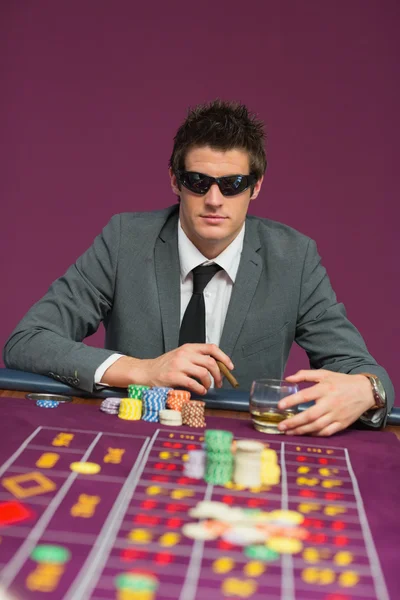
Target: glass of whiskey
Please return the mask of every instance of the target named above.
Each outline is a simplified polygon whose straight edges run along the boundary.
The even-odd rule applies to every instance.
[[[282,421],[291,417],[298,413],[298,406],[283,410],[278,409],[278,404],[281,399],[296,393],[300,390],[296,384],[292,384],[284,380],[270,379],[259,379],[253,381],[250,392],[250,411],[253,425],[257,430],[265,433],[280,434],[285,433],[278,430],[278,424]]]

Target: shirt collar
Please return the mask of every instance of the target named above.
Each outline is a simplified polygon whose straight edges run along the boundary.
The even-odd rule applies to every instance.
[[[245,222],[237,236],[223,252],[214,259],[210,260],[205,257],[189,239],[183,230],[179,218],[178,229],[178,248],[180,264],[180,269],[181,281],[183,282],[191,271],[196,267],[203,264],[208,264],[215,263],[222,267],[234,284],[236,278],[243,246],[245,230]]]

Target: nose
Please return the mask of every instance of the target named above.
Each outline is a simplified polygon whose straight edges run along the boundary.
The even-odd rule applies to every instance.
[[[210,188],[206,195],[204,196],[205,202],[208,205],[212,206],[217,207],[222,205],[224,201],[224,196],[222,195],[218,186],[216,183],[213,183]]]

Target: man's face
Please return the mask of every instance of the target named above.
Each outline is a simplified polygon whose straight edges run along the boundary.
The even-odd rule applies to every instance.
[[[182,227],[187,236],[203,255],[210,259],[215,258],[233,241],[240,231],[246,216],[250,201],[256,198],[261,188],[262,178],[255,185],[253,195],[250,188],[236,196],[226,197],[222,195],[217,185],[213,184],[205,195],[199,195],[192,192],[183,186],[179,189],[176,177],[170,169],[172,191],[180,197],[180,218]],[[249,175],[249,161],[247,152],[240,150],[219,151],[208,147],[197,147],[190,150],[186,156],[185,165],[186,171],[197,172],[214,177],[242,174]]]

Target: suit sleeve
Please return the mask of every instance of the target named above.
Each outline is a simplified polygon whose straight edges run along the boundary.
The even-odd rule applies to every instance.
[[[7,367],[46,375],[88,391],[93,392],[95,370],[114,352],[85,345],[82,340],[96,332],[101,322],[105,320],[112,307],[120,241],[120,215],[116,215],[110,221],[88,250],[68,269],[66,273],[52,284],[45,296],[32,307],[18,325],[8,340],[4,349],[4,361]]]
[[[378,423],[368,423],[372,427],[378,427],[385,424],[387,416],[394,404],[394,389],[386,370],[379,365],[370,354],[361,335],[354,325],[347,318],[345,308],[342,303],[338,303],[325,269],[321,263],[314,240],[309,240],[304,262],[303,269],[296,330],[296,341],[307,353],[311,368],[316,369],[321,368],[337,372],[352,374],[367,372],[375,374],[382,380],[387,396],[387,409]]]

